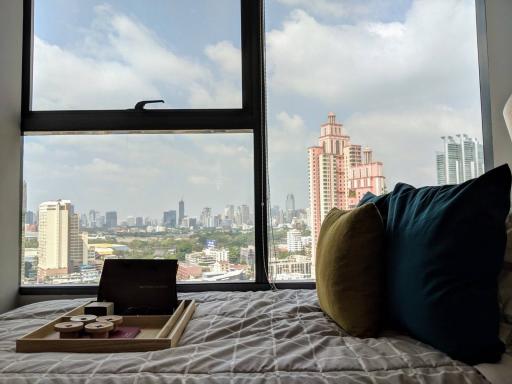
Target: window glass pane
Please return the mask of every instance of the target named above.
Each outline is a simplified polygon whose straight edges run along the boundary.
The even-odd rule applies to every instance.
[[[271,190],[274,257],[270,261],[270,271],[276,279],[289,280],[314,277],[315,244],[323,218],[332,207],[348,209],[355,207],[363,194],[369,191],[379,194],[392,190],[397,182],[404,182],[417,186],[456,183],[478,176],[483,172],[483,163],[475,11],[475,0],[334,1],[270,0],[266,2],[266,52],[267,74],[270,190]]]
[[[240,0],[154,0],[150,1],[130,0],[35,0],[34,20],[33,90],[32,109],[37,110],[99,109],[132,109],[137,101],[151,99],[164,99],[166,103],[158,108],[241,108],[242,92],[241,85]]]
[[[253,161],[252,134],[156,134],[25,136],[24,140],[24,247],[22,265],[22,284],[94,284],[98,282],[103,262],[107,258],[179,259],[178,279],[184,281],[203,282],[254,280],[254,265],[255,253],[254,232]]]

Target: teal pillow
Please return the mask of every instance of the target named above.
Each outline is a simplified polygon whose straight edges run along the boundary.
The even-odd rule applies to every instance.
[[[386,279],[387,309],[395,323],[407,330],[414,338],[429,344],[454,358],[470,364],[498,362],[505,347],[498,337],[499,327],[499,311],[497,297],[497,279],[503,263],[506,240],[505,220],[510,209],[511,174],[508,165],[503,165],[477,178],[458,185],[416,188],[406,184],[397,184],[388,199],[386,231]]]
[[[384,194],[378,196],[368,191],[361,199],[358,204],[358,207],[368,203],[374,203],[378,209],[380,214],[383,219],[384,223],[386,223],[387,219],[389,203],[390,193]]]

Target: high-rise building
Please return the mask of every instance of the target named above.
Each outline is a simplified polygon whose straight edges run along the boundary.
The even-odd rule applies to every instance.
[[[200,220],[201,227],[202,226],[206,228],[210,228],[214,226],[212,214],[212,208],[208,207],[204,207],[201,213]]]
[[[117,212],[115,211],[109,211],[108,213],[107,211],[105,215],[106,219],[106,227],[109,229],[116,227],[117,227]]]
[[[179,202],[178,213],[178,225],[182,225],[182,222],[185,217],[185,204],[182,198]]]
[[[139,227],[143,227],[144,223],[144,221],[143,217],[136,217],[135,222],[135,226],[141,228]]]
[[[226,205],[225,209],[224,210],[224,218],[227,219],[232,220],[233,222],[235,215],[235,210],[234,205]]]
[[[445,136],[441,137],[443,141],[443,152],[436,152],[436,157],[437,179],[438,185],[453,184],[458,184],[477,177],[483,174],[484,170],[483,145],[479,143],[477,138],[471,138],[465,134],[457,134],[455,139],[451,136]]]
[[[249,245],[246,247],[241,247],[240,250],[240,263],[251,265],[255,264],[255,260],[256,250],[254,245]]]
[[[303,250],[303,245],[302,241],[301,232],[300,231],[296,229],[292,229],[287,232],[287,244],[288,252],[290,253],[299,252]]]
[[[126,219],[127,225],[130,227],[134,227],[136,224],[136,218],[133,216],[128,216]]]
[[[80,216],[80,227],[83,228],[89,228],[89,224],[88,217],[86,213],[82,213]]]
[[[89,213],[89,227],[91,228],[95,228],[99,227],[99,222],[100,212],[94,210],[90,210]]]
[[[241,225],[246,225],[251,224],[250,211],[249,206],[247,205],[241,205],[237,207],[235,214],[235,220],[236,224]]]
[[[174,210],[170,210],[168,211],[164,211],[163,216],[163,226],[174,228],[176,227],[176,211]]]
[[[213,219],[213,226],[216,228],[218,228],[222,226],[222,223],[223,219],[221,214],[217,214],[219,215],[215,215]]]
[[[52,274],[47,271],[52,270],[58,274],[67,273],[78,272],[80,267],[84,263],[83,256],[83,249],[81,239],[79,233],[79,219],[78,214],[75,214],[73,206],[69,200],[43,202],[39,207],[39,232],[38,265],[40,269],[45,270],[45,275]]]
[[[195,228],[197,225],[197,218],[193,217],[184,217],[182,221],[182,226],[188,228]]]
[[[276,205],[271,208],[271,214],[272,224],[273,226],[277,226],[284,223],[284,213],[278,205]]]
[[[28,210],[25,214],[25,224],[26,224],[30,225],[35,224],[35,215],[33,211]]]
[[[336,122],[336,115],[331,112],[328,116],[328,121],[322,125],[318,145],[308,148],[310,219],[312,238],[312,274],[314,275],[314,267],[316,252],[316,245],[322,221],[330,210],[335,207],[346,209],[354,208],[365,193],[370,192],[380,196],[385,190],[385,178],[383,174],[383,162],[373,161],[373,154],[370,148],[362,149],[361,145],[351,144],[350,137],[346,133],[342,124]]]
[[[291,221],[295,214],[295,199],[294,195],[290,193],[291,194],[287,194],[286,199],[286,218],[287,222],[291,222]]]
[[[96,226],[99,228],[104,228],[106,225],[106,217],[103,215],[99,215],[98,217],[97,215]]]

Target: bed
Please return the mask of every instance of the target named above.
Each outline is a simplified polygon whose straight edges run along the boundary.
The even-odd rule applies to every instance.
[[[320,311],[314,290],[281,290],[276,292],[269,291],[251,292],[213,292],[182,294],[181,298],[195,298],[199,305],[183,336],[179,347],[155,352],[111,354],[77,354],[63,353],[21,354],[15,353],[15,340],[33,329],[83,303],[87,299],[59,300],[31,304],[0,315],[0,382],[103,383],[235,383],[375,383],[465,383],[489,383],[476,368],[453,360],[428,346],[402,335],[387,334],[375,339],[360,339],[349,336]]]

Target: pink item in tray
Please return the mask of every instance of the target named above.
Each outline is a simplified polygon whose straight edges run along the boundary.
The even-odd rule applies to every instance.
[[[140,332],[140,328],[136,327],[119,326],[115,331],[110,332],[109,337],[110,338],[114,339],[121,338],[132,339],[136,337]]]

